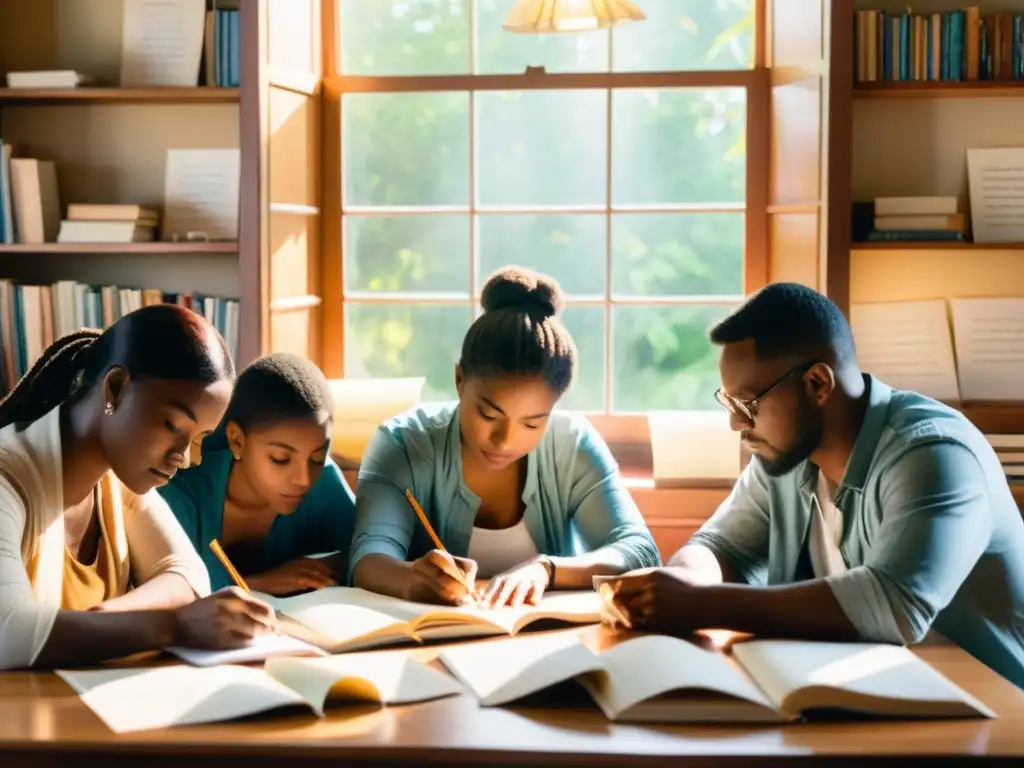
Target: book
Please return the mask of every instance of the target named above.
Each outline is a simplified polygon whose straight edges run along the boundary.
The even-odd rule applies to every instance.
[[[56,672],[112,731],[120,733],[184,725],[220,722],[292,707],[302,707],[322,718],[328,701],[366,702],[393,705],[436,699],[462,692],[461,686],[451,676],[405,654],[392,652],[316,658],[270,658],[262,669],[237,665],[194,667],[181,665],[141,668],[113,668],[82,670],[60,670]]]
[[[486,608],[472,606],[445,606],[412,602],[349,587],[330,587],[285,598],[256,593],[280,614],[313,631],[316,644],[331,654],[359,650],[403,642],[506,635],[513,636],[541,621],[564,624],[598,624],[601,619],[601,597],[594,591],[548,593],[537,606]]]
[[[231,664],[243,664],[261,661],[281,656],[325,656],[324,651],[299,639],[283,634],[269,634],[258,636],[242,647],[228,650],[208,650],[176,646],[167,647],[165,651],[194,666],[204,667]]]
[[[568,680],[580,683],[609,720],[631,722],[794,722],[835,710],[871,716],[918,717],[995,717],[994,713],[903,646],[775,640],[754,640],[735,644],[729,655],[668,636],[645,635],[622,642],[602,652],[595,652],[575,633],[550,633],[543,635],[463,645],[442,650],[440,660],[486,706],[504,705]]]

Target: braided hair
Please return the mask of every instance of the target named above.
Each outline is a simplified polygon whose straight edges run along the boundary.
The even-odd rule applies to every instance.
[[[570,387],[573,378],[577,354],[573,339],[559,318],[563,303],[561,288],[553,279],[522,267],[506,267],[493,274],[484,285],[481,296],[482,313],[469,328],[463,343],[460,364],[465,376],[496,376],[541,377],[559,397]]]
[[[9,393],[0,402],[0,429],[10,424],[35,421],[59,405],[75,403],[92,390],[113,367],[124,367],[133,381],[147,378],[202,381],[210,383],[234,377],[234,365],[223,339],[212,325],[200,315],[177,305],[161,304],[141,308],[125,315],[104,331],[80,330],[62,337],[49,346]]]

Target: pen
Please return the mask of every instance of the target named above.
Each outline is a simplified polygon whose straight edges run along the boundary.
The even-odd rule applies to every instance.
[[[439,551],[447,553],[446,549],[434,530],[422,509],[409,489],[406,489],[405,494],[408,501],[423,526],[432,540],[435,547]],[[471,593],[475,593],[475,586],[467,584],[465,575],[456,565],[456,570],[461,574],[461,582]]]
[[[237,586],[247,593],[251,595],[251,591],[242,577],[232,564],[221,546],[217,540],[213,539],[210,543],[210,548],[221,563]]]

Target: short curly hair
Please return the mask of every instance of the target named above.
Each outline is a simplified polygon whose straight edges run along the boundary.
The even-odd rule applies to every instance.
[[[299,356],[285,353],[275,353],[258,358],[239,374],[231,400],[224,417],[223,423],[235,422],[244,431],[268,427],[285,420],[311,418],[319,422],[330,421],[334,410],[333,397],[326,377],[315,364]]]

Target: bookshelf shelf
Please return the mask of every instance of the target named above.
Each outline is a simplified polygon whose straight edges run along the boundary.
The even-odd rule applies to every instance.
[[[141,243],[51,243],[0,245],[0,255],[9,254],[64,254],[87,253],[124,254],[238,254],[238,242],[143,242]]]
[[[982,431],[986,433],[1024,433],[1024,401],[1012,401],[1008,402],[966,402],[949,404],[962,412]]]
[[[898,98],[1019,98],[1024,95],[1024,81],[935,81],[930,82],[881,82],[855,83],[852,96],[857,99]]]
[[[208,104],[239,103],[239,88],[201,87],[152,87],[148,88],[84,88],[62,89],[20,89],[0,88],[0,106],[60,105],[65,104],[139,104],[143,103],[164,104]]]
[[[892,240],[888,241],[853,242],[851,246],[852,251],[870,250],[973,250],[977,251],[988,250],[1024,250],[1024,243],[1019,242],[1001,243],[980,243],[957,241],[911,241]]]

